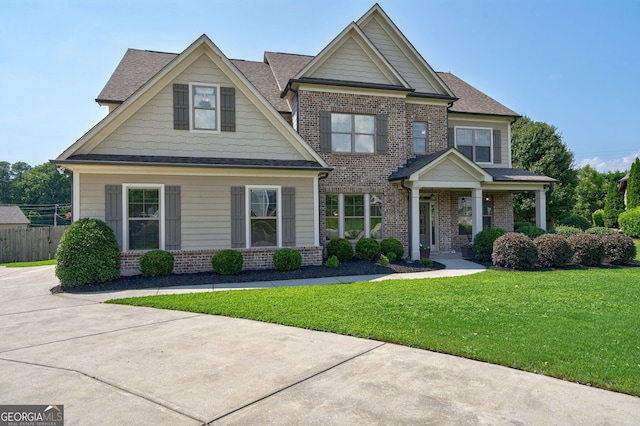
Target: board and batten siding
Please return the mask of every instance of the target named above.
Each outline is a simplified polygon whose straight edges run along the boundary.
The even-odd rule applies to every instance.
[[[512,167],[509,163],[510,156],[509,123],[505,122],[494,122],[478,120],[460,120],[450,116],[449,119],[449,127],[454,128],[458,126],[464,127],[481,128],[491,128],[495,130],[500,130],[501,158],[501,162],[493,164],[482,164],[482,167],[488,168],[493,167],[498,167],[502,168],[507,167]]]
[[[151,174],[147,176],[131,175],[82,174],[80,181],[80,217],[90,217],[105,220],[105,185],[116,185],[124,183],[164,184],[168,186],[180,186],[181,200],[181,220],[182,250],[218,249],[231,247],[231,187],[249,185],[270,185],[295,188],[296,246],[314,246],[313,178],[301,178],[229,177],[160,176]]]
[[[96,147],[90,151],[81,153],[124,155],[145,155],[222,158],[257,158],[287,160],[300,160],[305,159],[291,144],[240,90],[235,89],[236,115],[236,132],[191,132],[187,130],[174,130],[173,125],[173,83],[201,82],[207,84],[220,84],[222,88],[232,86],[231,81],[207,56],[199,58],[176,79],[165,87]]]

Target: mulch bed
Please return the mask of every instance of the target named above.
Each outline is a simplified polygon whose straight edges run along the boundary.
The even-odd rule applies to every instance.
[[[207,272],[184,274],[179,274],[163,277],[142,277],[141,275],[125,277],[103,283],[93,283],[71,288],[63,288],[59,285],[51,289],[51,293],[76,293],[110,291],[179,286],[193,286],[213,284],[287,280],[358,275],[383,275],[395,273],[420,272],[432,270],[444,269],[445,266],[435,261],[431,267],[426,268],[416,262],[392,262],[386,268],[372,262],[355,260],[347,262],[341,262],[337,268],[331,268],[324,266],[305,266],[296,271],[284,272],[273,270],[246,270],[236,275],[220,275],[213,272]]]

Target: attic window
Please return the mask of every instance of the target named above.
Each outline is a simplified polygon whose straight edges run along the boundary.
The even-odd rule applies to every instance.
[[[218,125],[218,107],[219,87],[216,85],[202,85],[190,84],[190,89],[191,97],[190,101],[191,105],[192,126],[192,130],[214,131],[219,130]]]

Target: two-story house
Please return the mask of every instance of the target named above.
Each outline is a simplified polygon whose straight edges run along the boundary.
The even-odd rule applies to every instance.
[[[209,270],[209,258],[219,249],[234,248],[244,253],[246,268],[271,268],[271,256],[278,247],[293,247],[303,254],[303,264],[321,264],[326,241],[341,236],[354,242],[363,237],[400,239],[411,259],[418,259],[421,244],[438,253],[458,250],[486,225],[513,229],[512,193],[519,191],[536,191],[537,226],[545,228],[545,193],[553,179],[511,167],[510,125],[519,115],[452,74],[435,72],[377,4],[356,22],[352,22],[316,56],[266,52],[262,62],[229,60],[205,34],[179,54],[129,49],[96,101],[109,107],[109,114],[52,162],[73,171],[73,218],[96,217],[112,225],[123,252],[123,274],[137,270],[137,258],[146,250],[158,248],[174,251],[177,271]]]

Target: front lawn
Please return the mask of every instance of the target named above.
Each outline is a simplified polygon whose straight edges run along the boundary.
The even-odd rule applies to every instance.
[[[9,268],[18,267],[27,267],[42,266],[53,265],[57,264],[55,259],[51,259],[49,260],[36,261],[26,262],[17,262],[4,264],[0,265],[0,266],[4,266]]]
[[[640,396],[640,268],[603,268],[544,272],[514,272],[488,271],[470,276],[439,279],[407,280],[241,291],[229,291],[123,299],[110,302],[245,318],[367,338],[467,357]]]

